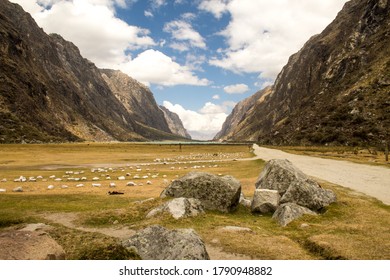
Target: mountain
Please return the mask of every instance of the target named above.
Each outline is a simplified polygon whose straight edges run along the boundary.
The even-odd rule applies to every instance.
[[[272,91],[272,87],[268,87],[259,91],[253,95],[237,103],[232,112],[226,119],[222,127],[221,131],[217,133],[213,140],[227,140],[235,136],[234,134],[240,125],[240,130],[245,129],[246,123],[246,118],[254,108],[256,104],[262,102],[266,96],[268,96]]]
[[[56,34],[47,35],[19,5],[2,0],[0,5],[0,143],[25,142],[74,141],[88,140],[93,141],[143,141],[148,140],[181,139],[181,136],[172,134],[162,112],[157,105],[151,92],[143,86],[119,71],[99,70],[93,63],[82,57],[77,47]]]
[[[186,138],[191,139],[190,135],[184,127],[182,122],[178,115],[176,113],[172,112],[165,107],[164,106],[160,106],[160,110],[161,109],[168,124],[169,128],[172,133]]]
[[[242,118],[235,109],[227,121],[241,119],[238,123],[225,123],[224,127],[233,126],[227,132],[221,131],[217,139],[236,141],[250,140],[266,144],[301,145],[322,144],[365,145],[380,145],[385,141],[389,141],[390,111],[390,0],[353,0],[346,3],[333,22],[320,34],[312,37],[299,52],[291,56],[287,64],[279,74],[271,91],[265,96],[254,96],[255,102],[245,107],[252,107]]]

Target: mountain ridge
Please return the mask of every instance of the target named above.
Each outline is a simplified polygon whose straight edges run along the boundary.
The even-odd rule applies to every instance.
[[[382,145],[384,141],[389,141],[390,109],[390,35],[389,1],[381,0],[353,0],[346,3],[333,22],[325,28],[323,32],[310,38],[301,49],[290,57],[288,62],[279,74],[271,92],[261,103],[257,100],[245,117],[226,135],[222,133],[218,135],[218,140],[239,141],[255,141],[263,144],[284,145],[323,145],[327,144],[356,145]]]
[[[0,2],[0,80],[1,84],[0,93],[0,143],[84,141],[139,141],[173,139],[182,139],[184,137],[172,134],[162,112],[157,105],[151,92],[138,83],[133,97],[138,102],[142,101],[145,108],[147,104],[151,110],[141,112],[140,106],[131,109],[116,96],[108,84],[109,78],[104,79],[102,75],[104,70],[99,69],[90,61],[82,57],[78,48],[72,43],[65,40],[58,34],[49,35],[39,28],[33,18],[18,5],[5,0]],[[128,90],[127,101],[131,99],[132,92]],[[139,96],[138,92],[142,92],[143,96]]]

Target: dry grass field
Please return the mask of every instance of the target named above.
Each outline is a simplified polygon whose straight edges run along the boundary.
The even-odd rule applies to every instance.
[[[254,183],[265,164],[262,160],[242,161],[236,159],[253,157],[247,145],[238,145],[179,144],[97,143],[81,143],[75,144],[23,145],[0,145],[0,189],[7,190],[0,193],[0,231],[10,227],[22,227],[25,223],[40,222],[52,225],[49,233],[65,249],[68,259],[133,259],[138,257],[120,247],[120,239],[137,230],[156,223],[169,228],[194,228],[205,242],[211,257],[217,259],[390,259],[390,207],[364,195],[342,187],[324,182],[320,182],[323,187],[335,190],[339,201],[325,209],[322,215],[304,217],[282,228],[268,215],[255,215],[241,205],[234,213],[226,214],[210,211],[198,217],[179,220],[166,216],[144,219],[147,213],[164,201],[158,197],[170,181],[191,171],[204,171],[219,175],[232,175],[241,181],[244,196],[251,197],[254,191]],[[225,230],[226,225],[250,228],[248,232],[234,232]],[[123,195],[106,195],[111,190],[123,192]],[[25,177],[27,182],[14,182],[21,176]],[[23,192],[12,192],[18,186],[23,187]],[[125,186],[131,180],[138,186]],[[109,187],[110,183],[114,183],[116,187]],[[91,185],[100,184],[99,188]],[[55,188],[48,189],[49,184]]]

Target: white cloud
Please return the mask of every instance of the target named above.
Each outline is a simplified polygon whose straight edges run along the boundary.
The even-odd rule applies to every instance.
[[[165,24],[163,28],[164,32],[171,33],[171,35],[173,39],[179,41],[184,42],[189,45],[187,46],[201,48],[203,49],[207,47],[206,46],[204,39],[198,32],[194,30],[190,23],[187,22],[183,20],[175,20]]]
[[[287,1],[283,0],[265,1],[241,0],[232,0],[226,3],[228,1],[203,1],[199,8],[209,7],[208,11],[213,12],[215,16],[221,15],[225,8],[230,12],[232,18],[228,26],[220,34],[225,37],[229,46],[219,58],[213,58],[208,62],[212,65],[240,73],[261,73],[261,78],[267,78],[273,80],[287,62],[289,56],[300,49],[311,36],[320,32],[328,25],[347,0],[331,0],[325,1],[315,0],[293,0]],[[216,8],[212,9],[210,5],[217,6],[218,2],[220,6],[220,14]]]
[[[199,4],[198,8],[201,10],[203,10],[211,13],[218,19],[220,19],[224,13],[228,12],[228,9],[227,4],[228,4],[230,0],[204,0]]]
[[[147,85],[152,83],[164,86],[185,85],[189,85],[204,86],[209,85],[210,82],[206,79],[200,79],[186,66],[182,66],[174,61],[169,57],[159,51],[153,50],[146,50],[138,55],[136,58],[120,65],[119,68],[124,72],[141,82]]]
[[[229,94],[242,94],[248,91],[249,89],[249,87],[245,84],[234,84],[236,85],[231,85],[224,87],[224,91]]]
[[[154,16],[152,12],[147,10],[144,11],[144,16],[147,17],[153,18]]]
[[[152,4],[152,7],[155,9],[157,9],[167,4],[166,1],[167,0],[151,0]]]
[[[216,95],[212,96],[212,99],[217,100],[221,99],[220,98],[220,96],[219,95]]]
[[[217,132],[221,129],[223,123],[228,115],[222,106],[216,105],[210,102],[206,103],[198,112],[186,109],[179,104],[173,104],[167,101],[163,101],[163,105],[171,111],[179,115],[179,116],[182,121],[184,126],[194,139],[198,139],[203,140],[212,139]]]

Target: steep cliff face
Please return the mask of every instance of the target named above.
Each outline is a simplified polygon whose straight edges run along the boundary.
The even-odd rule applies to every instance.
[[[170,130],[150,91],[138,85],[131,97],[124,95],[123,90],[137,83],[123,74],[113,71],[106,71],[102,73],[95,65],[81,56],[78,48],[58,35],[48,35],[38,27],[30,15],[24,12],[20,6],[4,0],[0,2],[0,138],[0,143],[14,142],[61,141],[74,141],[81,140],[104,141],[116,140],[127,141],[172,138]],[[111,90],[115,88],[115,95]]]
[[[389,139],[390,111],[390,0],[352,0],[346,4],[333,22],[320,34],[311,38],[298,53],[291,56],[288,63],[278,76],[272,91],[262,102],[258,102],[230,134],[228,140],[250,140],[273,144],[324,144],[331,143],[352,145],[357,144],[379,144]]]
[[[133,120],[153,128],[169,133],[171,133],[170,127],[165,119],[164,114],[160,109],[156,102],[152,93],[147,87],[123,73],[119,71],[106,69],[102,69],[101,71],[103,79],[104,79],[117,99],[123,104]]]
[[[176,113],[169,111],[166,107],[162,106],[160,106],[160,108],[164,115],[164,117],[168,124],[169,128],[173,134],[175,134],[181,136],[185,138],[191,139],[191,137],[187,131],[184,127],[182,122],[178,115]]]

